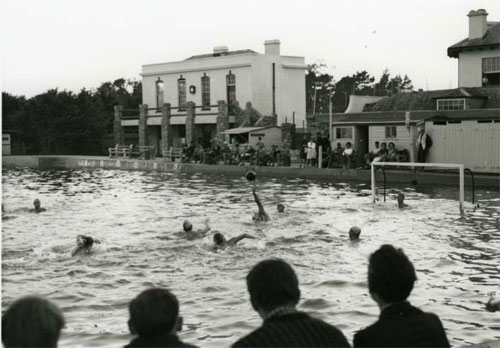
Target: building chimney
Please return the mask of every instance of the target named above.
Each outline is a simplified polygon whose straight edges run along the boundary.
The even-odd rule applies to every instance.
[[[228,47],[226,46],[218,46],[213,48],[213,54],[214,56],[218,56],[222,55],[227,54],[228,50]]]
[[[471,10],[468,14],[469,20],[469,40],[482,38],[486,34],[487,28],[487,17],[488,13],[483,9],[479,9],[475,11]]]
[[[267,40],[264,42],[265,48],[265,54],[268,55],[275,55],[279,56],[280,54],[280,41],[278,40]]]

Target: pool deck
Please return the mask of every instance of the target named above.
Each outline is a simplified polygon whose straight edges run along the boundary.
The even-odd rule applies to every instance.
[[[249,170],[255,170],[259,176],[297,178],[317,180],[331,180],[337,182],[362,182],[371,183],[371,171],[366,169],[349,169],[335,168],[331,169],[309,168],[301,168],[296,165],[289,167],[265,167],[222,165],[192,164],[172,162],[161,159],[144,160],[121,158],[111,158],[102,156],[2,156],[2,168],[17,167],[26,167],[40,169],[102,169],[151,172],[214,173],[242,176]],[[416,171],[405,169],[385,170],[387,183],[394,183],[415,185],[415,179],[417,184],[448,186],[454,186],[458,188],[459,182],[459,173],[439,173],[427,171]],[[489,175],[474,173],[475,187],[500,189],[500,175]],[[377,185],[383,185],[383,173],[379,170],[376,175]],[[465,181],[465,186],[469,188],[471,180],[467,175]]]

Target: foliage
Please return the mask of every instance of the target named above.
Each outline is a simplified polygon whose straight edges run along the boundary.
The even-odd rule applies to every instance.
[[[326,66],[326,64],[320,61],[307,66],[306,79],[306,112],[309,114],[316,112],[328,112],[328,99],[329,93],[328,86],[333,85],[333,76],[322,72],[322,71]],[[316,110],[314,110],[315,105],[314,104],[316,99]]]
[[[406,75],[397,75],[391,78],[389,71],[386,67],[377,83],[375,77],[371,76],[366,70],[359,71],[352,75],[342,77],[339,81],[335,82],[333,76],[321,71],[327,66],[323,62],[319,61],[318,62],[308,65],[306,75],[306,110],[307,114],[320,113],[325,113],[329,112],[329,99],[331,98],[333,112],[338,113],[344,112],[348,105],[350,95],[389,96],[401,92],[412,91],[413,87],[411,79]]]
[[[20,132],[20,138],[24,142],[27,154],[68,154],[97,155],[106,153],[106,137],[113,131],[114,105],[122,105],[126,108],[137,108],[142,98],[142,87],[140,81],[119,79],[113,82],[105,82],[94,91],[83,89],[77,94],[67,91],[60,91],[53,89],[28,99],[23,96],[19,97],[3,92],[2,97],[2,125],[4,129],[13,129]]]

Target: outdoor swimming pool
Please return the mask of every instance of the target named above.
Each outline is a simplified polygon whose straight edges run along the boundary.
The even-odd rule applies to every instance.
[[[298,274],[302,292],[300,308],[340,328],[352,344],[353,333],[375,321],[378,315],[378,308],[368,295],[366,277],[368,255],[382,244],[389,243],[404,249],[416,267],[418,280],[409,301],[424,310],[434,312],[440,316],[451,344],[455,346],[500,339],[499,315],[483,310],[489,292],[498,291],[500,280],[500,200],[498,191],[478,190],[476,194],[481,207],[463,217],[459,216],[456,188],[392,188],[404,191],[411,209],[400,211],[390,192],[386,203],[372,204],[368,185],[284,179],[258,179],[258,192],[272,220],[267,223],[252,223],[251,216],[256,209],[249,186],[244,177],[199,174],[195,175],[114,171],[42,171],[22,169],[3,171],[3,201],[9,218],[2,223],[2,310],[22,295],[38,293],[57,303],[63,310],[67,324],[60,341],[60,347],[124,346],[131,338],[128,332],[128,302],[141,291],[152,286],[168,287],[178,297],[185,323],[181,338],[187,342],[204,347],[228,346],[260,324],[261,320],[251,308],[246,290],[245,277],[250,268],[260,260],[271,257],[280,257],[291,263]],[[188,217],[199,228],[206,217],[210,217],[211,227],[229,237],[245,232],[258,236],[260,240],[244,240],[236,248],[215,253],[210,249],[211,237],[191,242],[181,238],[182,222]],[[70,258],[77,234],[90,235],[102,241],[91,256]],[[347,231],[353,224],[362,227],[361,242],[348,242]],[[36,197],[48,211],[36,215],[27,212]],[[286,215],[278,216],[275,206],[279,201],[286,205]]]

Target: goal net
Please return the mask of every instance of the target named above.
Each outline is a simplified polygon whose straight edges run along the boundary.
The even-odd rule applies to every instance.
[[[459,208],[462,213],[464,209],[464,164],[436,163],[432,163],[396,162],[371,162],[371,177],[372,199],[374,203],[376,200],[376,184],[375,175],[376,167],[425,167],[453,169],[458,169],[459,173]]]

